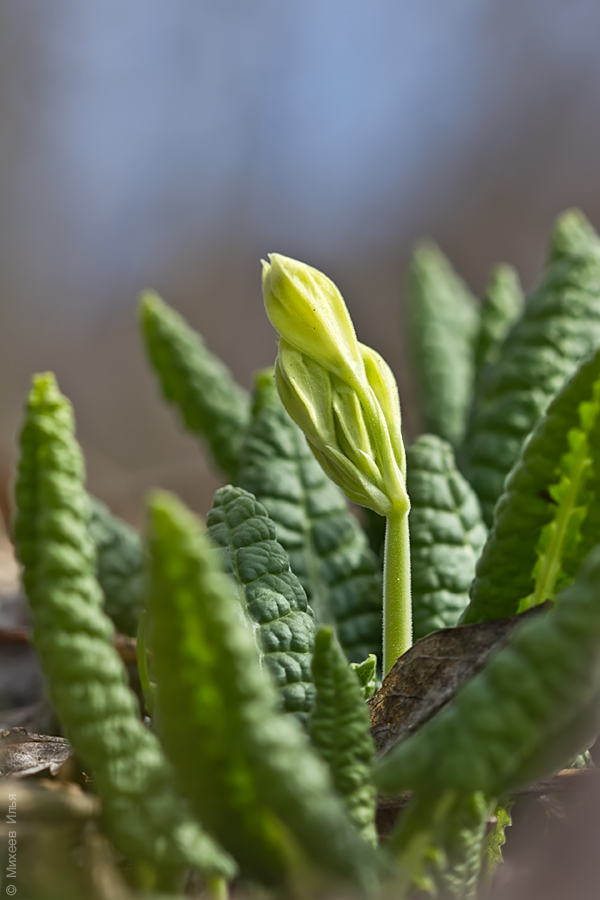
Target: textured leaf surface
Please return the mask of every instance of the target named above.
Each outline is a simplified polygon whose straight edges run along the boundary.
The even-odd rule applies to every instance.
[[[410,315],[414,362],[417,372],[426,430],[435,433],[457,445],[462,440],[467,415],[471,402],[475,373],[474,362],[475,344],[479,328],[479,315],[476,301],[435,244],[424,241],[415,251],[410,276]]]
[[[502,345],[511,327],[522,313],[524,298],[516,271],[508,265],[498,265],[492,272],[481,307],[479,331],[475,354],[475,363],[477,371],[477,382],[481,381],[487,367],[497,362],[501,354]]]
[[[561,592],[556,607],[524,622],[507,645],[434,716],[417,733],[397,745],[384,756],[373,774],[379,790],[393,792],[410,788],[428,797],[447,788],[466,795],[481,790],[489,797],[497,797],[547,775],[585,748],[591,736],[596,733],[600,678],[600,548],[593,549],[576,581]]]
[[[495,521],[476,567],[476,576],[471,589],[471,601],[463,616],[464,623],[509,616],[517,612],[523,600],[525,607],[551,598],[559,584],[572,579],[583,557],[598,539],[598,523],[600,519],[600,424],[598,417],[600,383],[600,350],[582,365],[557,395],[525,445],[522,456],[510,474],[495,513]]]
[[[224,570],[233,577],[240,591],[242,601],[257,634],[257,643],[266,665],[273,676],[281,694],[285,711],[296,713],[303,722],[312,708],[314,693],[311,663],[315,632],[314,615],[308,605],[305,592],[296,576],[291,571],[286,553],[277,540],[275,524],[254,496],[240,488],[228,486],[217,491],[207,522],[208,535],[223,551]]]
[[[412,502],[409,517],[412,581],[413,623],[415,641],[436,629],[454,626],[469,601],[468,591],[475,573],[475,564],[485,540],[487,529],[483,523],[478,500],[470,486],[457,470],[451,445],[435,435],[422,435],[407,451],[407,489]]]
[[[377,659],[374,654],[370,654],[362,663],[350,663],[350,667],[355,673],[358,678],[363,694],[363,699],[368,700],[374,693],[377,686]]]
[[[97,566],[96,576],[104,595],[104,610],[111,619],[119,632],[132,636],[136,634],[138,622],[143,603],[145,558],[141,537],[136,530],[110,512],[107,506],[90,495],[90,510],[89,531],[96,548]]]
[[[245,872],[262,881],[271,882],[281,879],[285,865],[278,819],[313,861],[341,877],[364,885],[373,883],[375,858],[369,845],[360,838],[333,789],[327,768],[311,749],[301,725],[291,716],[280,714],[276,687],[260,663],[251,627],[234,595],[230,579],[218,568],[219,557],[201,531],[198,522],[173,496],[155,495],[150,510],[151,587],[150,594],[153,657],[157,676],[157,705],[164,743],[201,818],[238,860]]]
[[[250,416],[250,401],[246,392],[235,383],[229,371],[221,361],[207,350],[200,335],[189,326],[182,317],[169,307],[154,292],[145,292],[140,303],[140,322],[147,352],[158,377],[165,398],[177,408],[186,427],[191,433],[204,439],[218,468],[230,479],[237,473],[240,449]]]
[[[52,702],[78,755],[92,771],[114,843],[125,855],[171,870],[195,864],[209,872],[231,876],[235,870],[231,861],[192,821],[172,786],[170,771],[157,739],[141,722],[136,698],[127,686],[127,672],[113,645],[114,627],[102,610],[102,593],[95,577],[95,548],[88,532],[89,500],[84,488],[84,468],[80,450],[75,440],[71,406],[59,392],[52,375],[37,376],[30,395],[21,436],[21,451],[16,489],[17,512],[15,530],[17,552],[23,567],[23,580],[33,615],[35,646],[48,682]]]
[[[311,742],[329,766],[337,792],[343,797],[352,820],[367,841],[377,844],[375,825],[375,791],[370,781],[370,771],[375,748],[369,732],[369,712],[360,683],[351,668],[331,628],[327,627],[319,630],[316,638],[313,668],[316,696],[310,724]]]
[[[512,825],[511,811],[513,800],[508,800],[497,806],[495,813],[496,822],[486,835],[483,844],[483,867],[482,878],[484,893],[490,889],[494,875],[498,865],[503,862],[502,848],[506,841],[506,829]]]
[[[503,346],[501,357],[487,379],[467,434],[463,450],[464,470],[480,499],[485,520],[491,525],[494,506],[503,489],[504,480],[518,457],[523,443],[552,398],[578,366],[600,343],[600,240],[580,212],[568,212],[560,218],[554,233],[547,266],[542,283],[526,304],[524,313],[509,334]]]
[[[490,656],[506,644],[511,634],[526,618],[544,613],[544,607],[538,607],[521,615],[503,619],[435,631],[418,641],[398,659],[384,679],[381,687],[369,702],[371,713],[371,732],[379,755],[417,730],[453,697],[458,689],[482,669]]]
[[[381,574],[379,562],[368,546],[365,535],[356,519],[348,510],[345,497],[323,472],[310,450],[303,434],[288,415],[278,398],[271,373],[262,373],[257,380],[252,423],[242,451],[238,482],[264,505],[277,527],[277,538],[287,552],[292,570],[300,579],[319,624],[335,624],[339,639],[350,661],[362,661],[370,652],[381,655]]]

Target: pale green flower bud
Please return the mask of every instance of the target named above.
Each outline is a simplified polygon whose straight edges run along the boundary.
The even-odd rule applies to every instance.
[[[359,345],[367,363],[364,389],[356,390],[315,361],[291,346],[282,337],[275,366],[275,380],[283,405],[305,434],[313,452],[325,471],[353,501],[388,516],[394,508],[409,507],[404,481],[404,453],[400,431],[391,438],[382,404],[389,413],[391,426],[399,428],[400,416],[396,385],[391,372],[379,355]]]
[[[336,444],[336,439],[331,390],[331,381],[329,372],[321,365],[297,350],[281,337],[279,344],[279,350],[275,365],[275,382],[281,401],[288,412],[304,433],[309,441],[314,444]]]
[[[394,376],[388,364],[376,351],[359,342],[359,347],[364,363],[366,377],[380,407],[387,424],[387,428],[397,464],[404,478],[406,474],[406,463],[405,450],[402,438],[401,415],[397,384]]]
[[[344,379],[352,381],[363,373],[363,364],[353,325],[341,294],[336,285],[320,271],[290,258],[275,253],[269,255],[269,262],[263,261],[262,283],[265,307],[272,324],[288,344]]]

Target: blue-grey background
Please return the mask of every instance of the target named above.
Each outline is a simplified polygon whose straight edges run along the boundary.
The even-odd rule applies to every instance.
[[[135,296],[142,287],[152,286],[191,320],[244,384],[251,385],[252,371],[274,360],[275,338],[262,310],[259,258],[274,249],[324,269],[342,288],[362,339],[384,354],[398,375],[408,434],[419,428],[403,340],[401,297],[411,245],[423,233],[435,238],[478,293],[493,262],[514,263],[529,287],[538,276],[552,219],[566,206],[579,205],[600,226],[600,53],[600,4],[590,0],[262,0],[0,0],[0,468],[9,470],[21,405],[32,372],[52,368],[74,404],[93,489],[127,515],[137,516],[145,488],[155,483],[181,491],[197,509],[206,509],[216,482],[192,440],[181,435],[171,413],[160,402],[136,335]]]

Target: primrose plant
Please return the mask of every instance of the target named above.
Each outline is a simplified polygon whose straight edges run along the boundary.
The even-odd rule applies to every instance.
[[[411,271],[410,316],[422,406],[429,432],[404,449],[397,387],[390,368],[375,351],[359,343],[339,290],[322,272],[274,253],[262,267],[266,310],[280,337],[275,369],[260,372],[251,398],[184,320],[151,291],[140,298],[141,338],[164,395],[192,435],[200,437],[228,484],[219,489],[204,524],[169,493],[152,493],[145,536],[140,535],[89,494],[71,406],[50,374],[34,376],[20,437],[14,537],[33,620],[33,637],[55,710],[102,803],[101,827],[122,859],[121,872],[133,890],[175,892],[200,880],[207,896],[225,898],[232,884],[244,894],[287,891],[308,896],[349,888],[362,896],[484,898],[491,884],[515,791],[579,760],[595,739],[600,686],[600,240],[580,213],[569,212],[557,224],[541,284],[524,305],[516,276],[507,266],[495,270],[482,303],[478,303],[433,244],[418,247]],[[115,630],[135,635],[148,720],[145,724],[114,641]],[[427,682],[426,660],[455,658],[459,643],[474,659],[451,683],[443,671]],[[400,813],[385,841],[376,826],[378,802]],[[366,534],[345,497],[375,513]],[[380,561],[380,516],[387,520],[382,568]]]

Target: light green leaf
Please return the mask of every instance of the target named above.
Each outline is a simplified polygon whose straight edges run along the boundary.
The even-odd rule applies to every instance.
[[[369,730],[370,717],[361,686],[350,667],[332,629],[326,627],[319,630],[316,637],[312,669],[316,690],[315,702],[310,721],[311,743],[329,766],[336,790],[344,800],[352,820],[365,839],[376,847],[377,841],[375,826],[375,791],[370,780],[370,771],[374,755],[374,745]]]
[[[350,663],[350,667],[355,673],[358,678],[363,694],[363,699],[368,700],[374,694],[377,686],[377,658],[374,654],[370,654],[362,663]]]
[[[88,530],[90,503],[84,487],[84,462],[75,437],[71,406],[60,393],[52,374],[36,376],[28,402],[20,440],[21,451],[16,488],[15,540],[18,555],[23,567],[23,580],[33,615],[34,643],[49,686],[50,697],[71,743],[92,777],[103,804],[103,816],[116,848],[134,861],[173,875],[192,865],[210,874],[233,876],[235,868],[231,859],[197,826],[174,789],[171,771],[155,736],[141,722],[137,699],[129,688],[126,669],[114,647],[114,628],[102,609],[102,593],[95,576],[96,567],[95,548]]]

